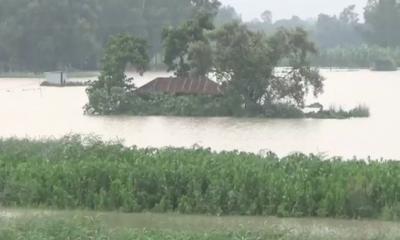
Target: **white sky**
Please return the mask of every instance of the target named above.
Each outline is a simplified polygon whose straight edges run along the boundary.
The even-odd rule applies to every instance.
[[[264,10],[268,10],[272,11],[274,20],[285,18],[290,18],[293,14],[305,19],[312,18],[316,18],[320,13],[324,13],[332,15],[340,13],[344,8],[356,3],[358,12],[361,14],[368,0],[219,0],[225,5],[231,5],[241,14],[244,20],[251,20],[260,16],[260,15]]]

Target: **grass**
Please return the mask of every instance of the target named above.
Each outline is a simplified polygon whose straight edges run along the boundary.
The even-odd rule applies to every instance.
[[[357,221],[307,218],[303,219],[284,219],[269,217],[240,217],[236,216],[222,217],[169,214],[154,214],[150,213],[136,214],[130,214],[102,212],[68,211],[2,210],[14,217],[0,217],[0,239],[8,240],[21,239],[39,240],[56,239],[156,239],[207,239],[211,240],[240,239],[250,240],[254,239],[278,240],[301,239],[355,239],[398,239],[400,232],[398,223],[375,221]]]

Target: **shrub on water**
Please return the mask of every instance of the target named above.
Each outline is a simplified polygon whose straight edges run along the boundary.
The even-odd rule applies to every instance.
[[[366,118],[370,116],[370,111],[368,107],[364,105],[360,105],[347,111],[340,107],[331,106],[328,110],[324,110],[317,112],[315,112],[307,113],[306,116],[311,118],[322,119],[338,119],[359,118]]]
[[[344,217],[350,218],[387,216],[389,211],[396,212],[400,203],[400,163],[392,161],[369,162],[353,160],[329,159],[312,155],[294,154],[284,158],[279,158],[273,154],[262,156],[237,152],[214,153],[204,149],[139,149],[125,147],[118,143],[105,143],[96,139],[72,136],[57,140],[48,140],[34,141],[9,139],[0,141],[0,206],[45,207],[65,209],[115,210],[129,212],[153,211],[158,212],[178,212],[190,214],[237,215],[271,215],[300,217],[305,216]],[[395,218],[397,213],[388,217]]]

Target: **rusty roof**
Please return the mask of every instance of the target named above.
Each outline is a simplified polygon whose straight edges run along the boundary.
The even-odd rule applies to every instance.
[[[168,94],[179,95],[212,95],[210,96],[222,95],[221,86],[217,83],[207,78],[200,78],[196,79],[182,78],[173,77],[165,78],[160,77],[155,79],[149,83],[137,89],[137,92],[142,93]]]

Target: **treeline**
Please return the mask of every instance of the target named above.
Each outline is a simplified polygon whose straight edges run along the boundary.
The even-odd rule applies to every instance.
[[[395,0],[369,0],[366,6],[358,6],[365,9],[362,17],[356,11],[356,5],[351,5],[345,8],[337,15],[329,15],[322,13],[316,19],[307,20],[294,16],[290,19],[283,19],[273,20],[273,13],[267,10],[257,19],[247,23],[252,29],[268,32],[272,32],[281,27],[290,28],[297,27],[301,27],[308,30],[319,47],[323,49],[327,48],[356,46],[363,43],[370,45],[375,45],[383,47],[400,47],[400,33],[398,23],[400,20],[400,2]],[[233,20],[239,16],[233,8],[221,8],[221,16],[228,16]],[[366,21],[360,21],[363,17]]]
[[[203,0],[120,0],[116,1],[98,0],[82,0],[78,1],[68,0],[0,0],[0,71],[21,71],[38,72],[67,69],[74,70],[99,70],[101,63],[102,51],[111,36],[126,33],[145,39],[149,43],[152,65],[162,65],[162,49],[161,36],[164,28],[178,26],[191,17],[194,6]],[[322,52],[328,49],[337,48],[350,48],[365,44],[369,46],[380,46],[388,51],[400,46],[400,33],[398,25],[400,21],[400,4],[394,0],[371,0],[365,8],[365,23],[360,21],[361,17],[356,13],[353,5],[346,8],[337,16],[331,16],[324,14],[320,14],[317,20],[305,20],[295,16],[290,19],[273,20],[273,13],[265,11],[259,19],[246,23],[250,29],[272,33],[281,27],[290,28],[301,27],[307,30]],[[215,20],[217,26],[234,21],[241,21],[241,17],[232,7],[224,6],[219,9],[219,13]],[[383,58],[388,56],[379,56]]]
[[[324,49],[320,49],[319,54],[313,57],[313,65],[323,67],[353,68],[374,68],[374,65],[380,62],[385,62],[386,67],[394,69],[400,66],[400,47],[392,48],[387,48],[376,46],[369,46],[365,44],[357,46],[349,47],[339,47]]]
[[[313,60],[313,64],[317,66],[328,67],[370,68],[385,62],[385,68],[394,69],[399,66],[400,58],[398,51],[400,44],[400,29],[398,24],[400,21],[400,2],[393,0],[370,0],[365,7],[362,17],[356,11],[356,5],[351,5],[345,8],[337,15],[329,15],[321,13],[316,20],[306,20],[296,16],[289,19],[283,19],[273,20],[273,13],[267,10],[257,19],[246,24],[254,30],[272,33],[283,27],[288,28],[301,27],[307,30],[310,34],[311,39],[314,41],[320,50],[320,57]],[[233,8],[228,7],[221,9],[220,16],[229,16],[230,20],[240,18]],[[360,21],[364,18],[364,22]]]
[[[56,0],[0,0],[0,71],[26,71],[39,72],[58,69],[78,69],[83,70],[98,69],[103,47],[110,37],[122,33],[129,33],[147,40],[150,47],[150,54],[154,59],[161,51],[161,31],[168,26],[177,26],[185,20],[190,17],[195,0],[191,1],[185,0],[120,0],[116,1],[102,0]]]
[[[177,212],[191,214],[234,215],[274,215],[287,217],[320,216],[318,217],[373,218],[400,219],[400,163],[396,161],[375,161],[328,159],[313,155],[294,154],[282,159],[271,153],[264,156],[235,152],[216,153],[203,149],[140,149],[124,147],[120,144],[105,143],[94,138],[82,138],[78,136],[71,136],[56,140],[31,141],[27,140],[0,140],[0,205],[8,207],[46,207],[62,209],[118,210],[126,212]]]

